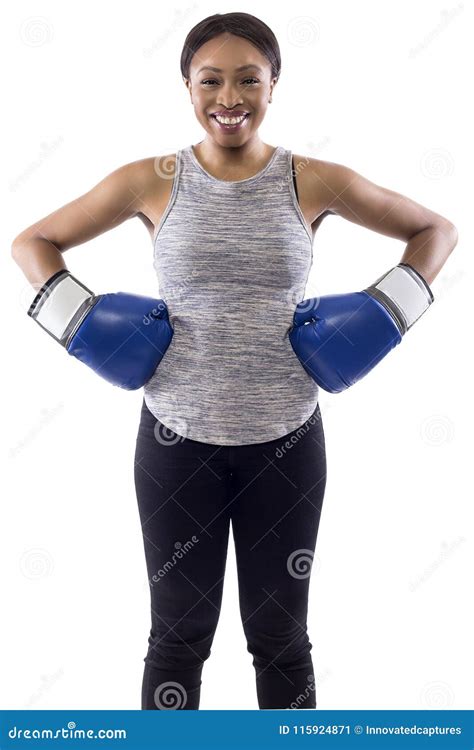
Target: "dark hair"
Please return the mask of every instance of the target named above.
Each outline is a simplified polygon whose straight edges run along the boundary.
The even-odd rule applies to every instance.
[[[190,79],[190,65],[193,56],[201,46],[211,39],[226,32],[242,37],[252,43],[270,61],[272,78],[279,78],[281,69],[281,57],[278,42],[272,30],[262,21],[253,15],[242,12],[232,12],[224,14],[215,14],[207,17],[194,26],[186,37],[181,55],[180,65],[183,78]]]

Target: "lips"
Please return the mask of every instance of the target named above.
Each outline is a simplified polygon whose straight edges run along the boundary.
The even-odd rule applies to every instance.
[[[211,116],[215,117],[217,115],[223,117],[238,117],[249,114],[249,112],[245,111],[216,111],[211,113]]]
[[[213,119],[216,126],[220,131],[221,133],[225,133],[232,134],[237,132],[244,127],[250,116],[250,113],[243,113],[241,116],[241,120],[234,124],[226,124],[219,121],[215,115],[211,115],[212,120]],[[237,117],[237,115],[233,115],[233,117]]]

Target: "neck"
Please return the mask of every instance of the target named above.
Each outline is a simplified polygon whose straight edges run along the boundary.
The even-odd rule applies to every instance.
[[[226,169],[237,169],[254,164],[266,159],[271,151],[271,147],[261,141],[257,134],[243,144],[235,146],[222,146],[212,139],[208,137],[193,147],[195,153],[203,164],[205,163],[212,169],[218,169],[225,165]]]

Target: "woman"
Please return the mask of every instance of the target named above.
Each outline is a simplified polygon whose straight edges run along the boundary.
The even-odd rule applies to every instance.
[[[229,531],[231,522],[236,551],[242,623],[255,670],[259,708],[316,708],[316,694],[307,618],[309,582],[326,482],[325,440],[318,400],[318,386],[301,366],[287,338],[296,305],[302,300],[311,265],[313,236],[324,217],[332,213],[408,243],[401,261],[410,265],[430,284],[456,244],[456,229],[447,219],[400,195],[372,183],[343,165],[297,155],[262,142],[258,133],[280,75],[280,51],[274,34],[264,22],[245,12],[208,16],[188,33],[181,56],[181,71],[197,118],[206,133],[203,141],[172,154],[125,164],[84,195],[22,232],[13,243],[13,255],[32,284],[37,286],[65,267],[61,253],[136,215],[146,224],[154,243],[154,265],[173,329],[173,338],[161,362],[145,387],[136,447],[135,480],[151,594],[151,624],[142,690],[142,709],[199,709],[202,667],[210,652],[220,612]]]

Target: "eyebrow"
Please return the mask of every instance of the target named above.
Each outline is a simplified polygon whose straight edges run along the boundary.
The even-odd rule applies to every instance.
[[[255,68],[256,69],[262,73],[263,72],[261,68],[257,65],[253,64],[248,64],[235,68],[236,72],[240,72],[247,69],[251,68]],[[197,72],[198,73],[199,73],[204,70],[211,70],[215,72],[223,72],[223,70],[212,66],[205,66],[200,68]]]

